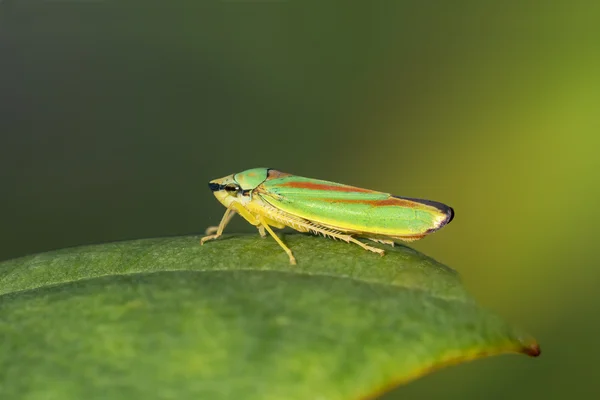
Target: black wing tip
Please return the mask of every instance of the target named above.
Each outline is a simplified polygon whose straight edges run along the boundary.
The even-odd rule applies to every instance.
[[[445,220],[444,225],[448,224],[454,219],[455,213],[453,208],[449,206],[446,206],[447,209],[445,213],[446,213],[447,217],[446,222]]]
[[[405,197],[397,196],[391,196],[393,197],[417,202],[426,205],[433,207],[437,209],[442,213],[446,215],[446,218],[440,223],[439,227],[435,228],[434,231],[450,223],[454,219],[455,213],[453,208],[445,204],[438,202],[430,200],[414,198]]]
[[[437,203],[437,204],[436,208],[446,215],[446,218],[443,220],[441,222],[438,226],[432,229],[432,232],[440,229],[451,222],[454,219],[455,213],[453,208],[442,203]]]

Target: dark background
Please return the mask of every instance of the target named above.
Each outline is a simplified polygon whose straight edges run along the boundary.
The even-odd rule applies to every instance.
[[[400,389],[386,398],[576,398],[598,393],[600,274],[598,244],[600,156],[600,3],[569,1],[402,1],[318,3],[295,1],[128,1],[74,0],[0,1],[0,260],[67,246],[146,237],[202,233],[206,226],[217,224],[224,210],[209,193],[206,181],[253,167],[268,166],[292,173],[448,203],[456,209],[452,225],[413,246],[459,271],[471,293],[483,304],[531,332],[542,343],[542,358],[503,356],[445,369]],[[256,231],[241,221],[233,222],[228,232]]]

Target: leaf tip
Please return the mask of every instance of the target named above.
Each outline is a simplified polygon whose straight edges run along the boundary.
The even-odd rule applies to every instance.
[[[539,345],[536,341],[531,344],[523,347],[522,352],[527,355],[531,357],[537,357],[541,355],[541,350]]]

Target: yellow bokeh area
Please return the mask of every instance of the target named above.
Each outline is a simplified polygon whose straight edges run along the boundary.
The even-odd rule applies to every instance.
[[[74,245],[146,237],[199,233],[220,220],[223,211],[206,186],[209,180],[254,167],[270,167],[301,175],[447,203],[456,210],[452,224],[412,246],[458,271],[476,300],[533,334],[543,349],[540,358],[500,356],[442,370],[385,395],[384,399],[532,399],[595,398],[600,329],[600,262],[598,238],[600,199],[600,3],[588,1],[439,1],[307,3],[295,1],[254,1],[186,2],[128,7],[108,2],[0,2],[0,77],[0,102],[5,113],[0,122],[0,209],[7,211],[0,226],[0,259]],[[230,233],[256,231],[239,220],[227,227]]]

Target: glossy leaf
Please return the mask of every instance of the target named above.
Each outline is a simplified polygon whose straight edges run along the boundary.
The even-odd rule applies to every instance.
[[[197,237],[149,239],[72,248],[29,256],[0,263],[0,398],[121,399],[154,398],[200,399],[326,399],[339,400],[374,398],[387,390],[443,366],[488,355],[512,352],[539,355],[537,342],[476,304],[466,293],[455,271],[403,245],[388,249],[384,258],[365,251],[356,246],[307,235],[287,235],[283,237],[298,258],[298,265],[290,266],[286,255],[273,240],[262,240],[256,235],[236,235],[199,246]]]

